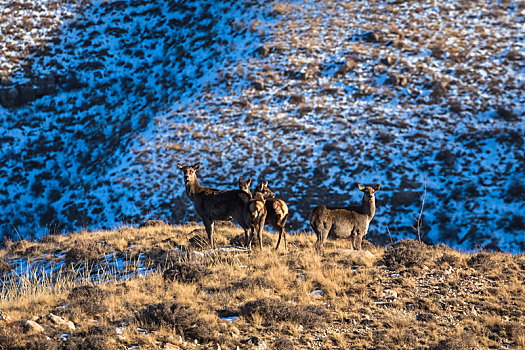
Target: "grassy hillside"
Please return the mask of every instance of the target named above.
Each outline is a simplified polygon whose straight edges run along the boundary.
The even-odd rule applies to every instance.
[[[143,349],[307,349],[498,349],[502,348],[521,349],[525,348],[525,256],[500,253],[463,253],[443,245],[429,246],[413,240],[404,240],[385,248],[365,242],[363,251],[347,251],[345,241],[330,241],[323,256],[313,252],[314,236],[309,234],[290,234],[288,250],[273,251],[276,235],[265,232],[265,249],[251,252],[230,247],[242,241],[242,231],[228,223],[218,226],[218,243],[222,250],[211,250],[204,244],[204,228],[192,222],[182,226],[157,225],[137,229],[126,227],[110,231],[47,236],[40,242],[21,241],[10,243],[0,251],[0,310],[5,314],[0,322],[0,349],[125,349],[133,347]]]

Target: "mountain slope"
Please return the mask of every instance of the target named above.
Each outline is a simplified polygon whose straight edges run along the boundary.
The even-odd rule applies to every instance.
[[[20,107],[2,111],[2,133],[13,136],[2,147],[3,231],[10,233],[13,225],[25,235],[41,228],[111,227],[121,222],[139,222],[151,217],[172,222],[195,219],[190,203],[184,196],[181,175],[175,170],[176,163],[202,161],[201,184],[231,189],[239,176],[265,179],[290,206],[289,230],[308,229],[307,216],[312,207],[321,203],[340,206],[360,201],[355,183],[382,183],[382,190],[377,194],[378,210],[368,235],[376,242],[417,235],[413,227],[424,201],[420,231],[428,242],[445,242],[464,249],[484,248],[523,251],[525,227],[524,140],[525,86],[524,7],[523,2],[487,3],[386,1],[368,2],[223,2],[211,5],[199,2],[165,4],[161,2],[95,2],[83,4],[74,21],[66,22],[48,54],[36,57],[33,70],[56,73],[58,94],[41,97]]]

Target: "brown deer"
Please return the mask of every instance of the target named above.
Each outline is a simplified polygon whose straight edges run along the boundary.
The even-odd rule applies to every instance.
[[[265,204],[267,199],[275,196],[273,192],[268,187],[268,182],[263,182],[257,186],[255,193],[252,199],[247,202],[244,209],[244,218],[246,223],[250,230],[250,235],[247,241],[245,235],[245,244],[247,248],[251,248],[251,244],[253,240],[254,234],[256,231],[259,244],[259,247],[262,251],[262,232],[267,215],[266,205]],[[239,181],[239,185],[241,185],[241,181]]]
[[[314,208],[309,217],[311,225],[317,236],[315,247],[317,251],[321,251],[323,244],[327,237],[334,238],[350,238],[351,249],[361,250],[362,239],[367,233],[369,225],[375,214],[376,209],[375,202],[375,193],[381,188],[380,183],[373,186],[364,186],[358,183],[358,189],[363,192],[363,198],[360,206],[350,206],[346,208],[333,208],[322,206]]]
[[[279,236],[277,244],[275,249],[277,250],[280,246],[281,238],[284,238],[285,249],[287,249],[286,235],[285,230],[285,226],[289,213],[287,204],[283,200],[274,198],[266,198],[265,205],[267,213],[265,224],[272,226],[275,231],[279,232]],[[239,189],[242,190],[251,195],[249,188],[251,182],[251,178],[247,181],[242,181],[242,177],[239,180]]]
[[[221,190],[201,186],[198,181],[196,172],[200,167],[200,162],[190,166],[185,166],[179,163],[178,168],[183,172],[186,194],[193,203],[195,211],[202,221],[205,227],[211,247],[215,247],[214,234],[214,225],[215,221],[231,220],[232,218],[246,231],[248,227],[244,219],[244,208],[246,204],[252,197],[240,190]]]

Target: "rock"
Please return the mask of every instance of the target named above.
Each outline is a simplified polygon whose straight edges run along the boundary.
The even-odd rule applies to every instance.
[[[518,116],[512,111],[513,110],[504,106],[498,106],[496,110],[499,117],[500,117],[507,121],[518,121],[520,120]]]
[[[434,86],[432,91],[430,95],[431,98],[435,99],[439,99],[446,96],[448,83],[444,82],[437,82]]]
[[[357,63],[353,59],[349,58],[342,64],[341,64],[335,74],[337,76],[343,76],[355,69],[357,67]]]
[[[366,250],[357,250],[346,249],[338,251],[341,254],[350,255],[353,257],[351,258],[365,259],[369,259],[374,258],[374,256],[370,251]]]
[[[394,56],[388,56],[381,59],[381,63],[383,63],[385,65],[390,66],[395,63],[396,59]]]
[[[369,43],[376,43],[380,42],[380,35],[373,31],[368,31],[370,32],[365,32],[365,33],[361,35],[361,40],[362,40]]]
[[[381,297],[381,298],[390,301],[394,301],[397,299],[398,295],[398,293],[393,289],[386,289],[382,292]]]
[[[13,86],[5,88],[4,88],[0,90],[0,104],[5,107],[12,107],[16,106],[18,97],[18,90]]]
[[[264,81],[260,80],[258,80],[254,82],[253,85],[256,90],[261,91],[265,89],[265,85]]]
[[[40,325],[34,321],[30,320],[28,320],[24,322],[24,332],[27,333],[36,334],[40,334],[45,332],[45,329]]]
[[[26,84],[22,84],[18,86],[18,99],[17,104],[20,105],[35,100],[35,91],[33,88],[32,84],[28,83]]]
[[[52,94],[56,92],[56,83],[54,75],[50,75],[48,76],[42,77],[35,79],[34,78],[33,84],[36,86],[35,93],[36,96],[39,97],[46,95]]]
[[[400,74],[394,73],[390,73],[386,82],[386,83],[390,84],[394,86],[406,86],[408,83],[408,79],[407,77]]]
[[[49,315],[49,319],[55,324],[59,326],[64,326],[68,328],[70,330],[76,330],[76,327],[72,321],[68,321],[61,317],[53,314],[52,313]]]

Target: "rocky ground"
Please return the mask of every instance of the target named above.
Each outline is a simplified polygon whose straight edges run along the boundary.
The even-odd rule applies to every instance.
[[[308,228],[306,217],[313,206],[322,203],[341,206],[360,200],[355,183],[382,183],[377,212],[369,237],[375,243],[417,236],[415,225],[424,200],[419,232],[427,242],[444,242],[463,249],[523,251],[525,223],[524,144],[524,1],[503,1],[498,3],[446,1],[375,1],[239,2],[167,4],[161,1],[98,1],[69,3],[46,1],[33,5],[17,1],[2,5],[3,23],[4,46],[12,51],[2,59],[2,131],[0,221],[4,234],[14,238],[67,229],[114,227],[120,223],[138,223],[150,218],[176,222],[196,219],[184,194],[181,177],[175,167],[178,162],[202,162],[201,183],[231,189],[240,175],[266,181],[291,206],[288,230],[298,231]],[[25,37],[26,46],[14,47],[17,39]]]

